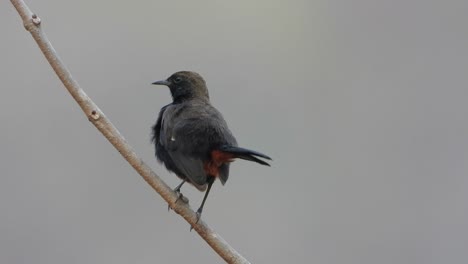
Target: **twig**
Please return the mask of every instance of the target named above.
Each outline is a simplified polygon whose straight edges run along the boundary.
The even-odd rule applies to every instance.
[[[10,0],[21,17],[27,31],[29,31],[50,64],[66,88],[81,108],[90,121],[109,141],[154,190],[161,195],[162,198],[167,201],[174,211],[183,217],[210,246],[228,263],[250,263],[233,248],[220,236],[211,229],[206,223],[200,220],[197,225],[195,213],[188,204],[181,202],[175,203],[177,196],[168,185],[164,182],[141,160],[119,132],[104,114],[79,86],[61,60],[43,31],[41,27],[41,19],[29,9],[27,5],[21,0]]]

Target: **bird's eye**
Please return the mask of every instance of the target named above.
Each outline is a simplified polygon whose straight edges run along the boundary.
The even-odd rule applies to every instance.
[[[174,79],[174,83],[179,83],[183,80],[182,79],[181,77],[177,77]]]

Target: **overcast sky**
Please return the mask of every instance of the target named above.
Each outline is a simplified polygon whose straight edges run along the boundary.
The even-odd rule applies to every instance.
[[[168,89],[149,85],[179,70],[194,70],[203,75],[207,82],[212,102],[223,114],[240,145],[265,153],[274,159],[270,168],[239,160],[231,166],[231,176],[225,187],[216,181],[205,208],[202,218],[252,263],[409,264],[464,263],[468,261],[468,28],[468,1],[399,0],[395,1],[326,1],[67,1],[26,1],[43,21],[42,25],[56,49],[82,87],[112,121],[141,157],[172,187],[180,181],[156,162],[150,139],[150,128],[156,120],[159,109],[171,101]],[[0,9],[2,32],[0,55],[0,169],[0,263],[218,263],[222,261],[177,214],[167,211],[167,205],[141,178],[87,120],[51,69],[9,2],[5,0]],[[181,189],[196,209],[204,195],[188,185]]]

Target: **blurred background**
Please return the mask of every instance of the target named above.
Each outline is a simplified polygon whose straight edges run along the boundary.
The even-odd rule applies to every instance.
[[[172,187],[180,182],[155,161],[149,130],[156,120],[159,109],[171,101],[168,89],[149,85],[179,70],[195,70],[207,79],[212,102],[224,115],[241,146],[261,151],[273,157],[272,168],[242,161],[233,163],[230,179],[224,187],[216,181],[202,218],[252,263],[400,263],[466,263],[468,259],[468,74],[468,1],[374,1],[368,0],[346,1],[72,1],[45,0],[26,2],[43,20],[42,26],[56,49],[84,90],[101,108],[145,161]],[[218,263],[222,261],[177,214],[167,212],[167,205],[141,178],[87,120],[51,69],[10,3],[4,0],[0,9],[0,22],[2,26],[0,98],[0,263]],[[181,189],[196,209],[204,195],[189,186]]]

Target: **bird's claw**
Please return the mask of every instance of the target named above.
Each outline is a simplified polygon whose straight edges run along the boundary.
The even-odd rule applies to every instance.
[[[201,217],[201,211],[197,211],[196,214],[196,222],[195,222],[197,225]]]
[[[188,199],[184,196],[183,195],[180,191],[176,190],[173,190],[176,192],[177,196],[177,197],[174,203],[175,204],[180,200],[181,200],[186,203],[188,203]],[[168,211],[170,211],[172,209],[169,203],[168,205]]]
[[[196,213],[196,219],[195,224],[199,224],[198,223],[201,217],[202,210],[198,209]],[[192,225],[190,228],[190,231],[192,231],[193,227]]]

